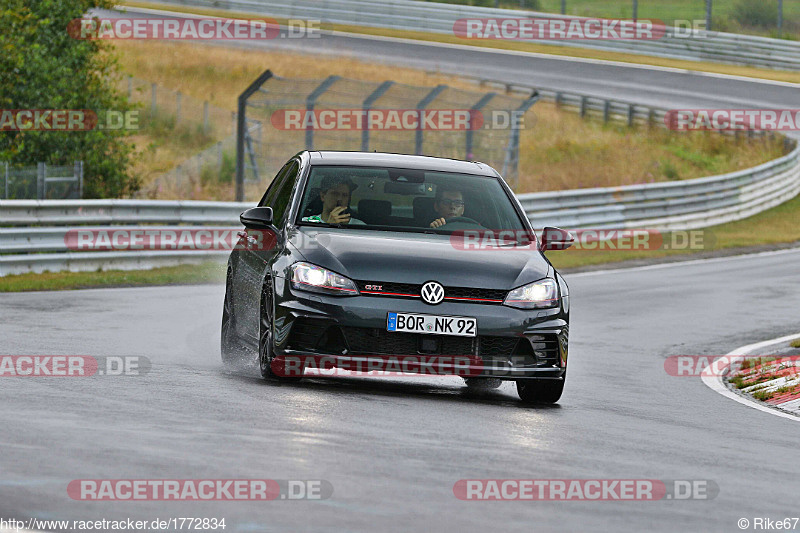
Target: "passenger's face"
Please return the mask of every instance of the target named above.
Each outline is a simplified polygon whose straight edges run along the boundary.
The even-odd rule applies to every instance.
[[[323,208],[325,212],[330,212],[336,207],[343,206],[348,207],[350,200],[350,188],[345,182],[320,193],[323,204]]]
[[[464,208],[464,200],[461,192],[457,191],[444,191],[441,201],[435,203],[435,209],[439,216],[446,218],[450,218],[463,216]]]

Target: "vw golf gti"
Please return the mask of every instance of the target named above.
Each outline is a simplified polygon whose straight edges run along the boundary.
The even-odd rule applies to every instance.
[[[221,348],[223,362],[232,363],[250,348],[257,349],[260,372],[266,379],[299,379],[309,367],[364,370],[391,369],[414,373],[452,374],[465,378],[468,386],[497,387],[505,380],[515,380],[519,396],[525,402],[555,403],[561,398],[567,371],[569,320],[569,287],[543,253],[570,247],[573,236],[557,228],[546,228],[538,239],[513,192],[494,169],[482,163],[428,157],[377,153],[304,151],[291,158],[281,169],[258,204],[240,215],[244,230],[228,261]]]

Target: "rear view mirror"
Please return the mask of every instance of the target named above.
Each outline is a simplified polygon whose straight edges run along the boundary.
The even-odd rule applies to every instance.
[[[247,229],[274,229],[273,222],[273,212],[271,207],[256,207],[247,210],[240,215],[240,221]]]
[[[539,248],[541,252],[552,250],[564,250],[570,247],[574,242],[574,237],[568,231],[554,227],[545,227],[543,231],[540,246]]]

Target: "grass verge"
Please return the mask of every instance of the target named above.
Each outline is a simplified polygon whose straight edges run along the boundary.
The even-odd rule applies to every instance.
[[[0,292],[48,291],[111,287],[135,287],[157,285],[172,285],[218,283],[224,283],[226,265],[223,263],[208,262],[196,265],[185,265],[157,268],[150,270],[115,270],[88,272],[49,272],[38,274],[32,273],[0,277]]]

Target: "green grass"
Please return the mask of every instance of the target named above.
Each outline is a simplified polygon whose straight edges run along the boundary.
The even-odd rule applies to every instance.
[[[137,270],[127,271],[113,270],[93,272],[63,272],[35,274],[33,273],[0,277],[0,292],[48,291],[111,287],[134,287],[154,285],[169,285],[219,283],[224,283],[226,265],[223,263],[208,262],[197,265],[185,265],[157,268],[150,270]]]

